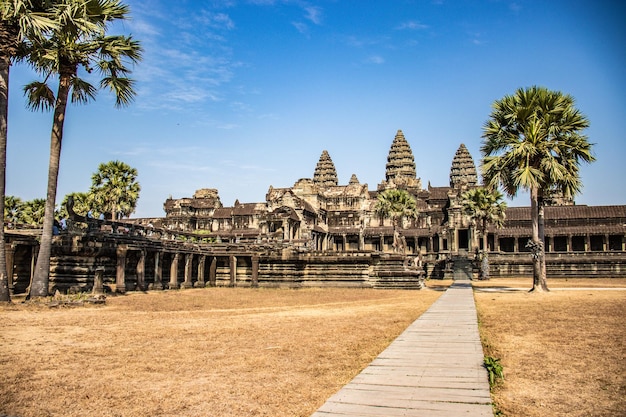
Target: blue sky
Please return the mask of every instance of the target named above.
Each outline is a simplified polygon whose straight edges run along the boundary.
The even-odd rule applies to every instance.
[[[58,203],[66,193],[88,190],[99,163],[120,159],[138,170],[142,191],[134,217],[162,216],[164,199],[190,197],[198,188],[217,188],[223,204],[264,201],[268,187],[291,187],[299,178],[311,178],[322,151],[329,150],[342,185],[354,174],[372,190],[384,179],[386,158],[397,129],[402,129],[414,153],[418,175],[424,185],[448,186],[451,160],[462,142],[479,164],[482,127],[494,101],[522,87],[538,85],[571,94],[592,125],[586,131],[598,162],[582,167],[583,193],[575,199],[578,204],[601,205],[626,204],[625,166],[626,162],[626,7],[622,1],[376,0],[236,0],[210,1],[128,0],[133,19],[115,27],[110,33],[130,33],[144,45],[144,60],[133,69],[138,95],[131,107],[115,110],[111,94],[101,91],[95,103],[68,107],[58,186]],[[7,193],[24,199],[45,198],[52,114],[26,111],[21,87],[35,77],[28,68],[18,65],[11,68],[7,163]],[[509,205],[529,205],[523,194]]]

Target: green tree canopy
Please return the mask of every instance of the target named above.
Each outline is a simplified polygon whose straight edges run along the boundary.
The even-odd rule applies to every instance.
[[[112,219],[118,218],[118,215],[127,217],[134,212],[141,188],[137,180],[137,170],[118,160],[100,164],[97,172],[92,175],[92,186],[90,192],[99,212],[106,213],[110,213]]]
[[[574,105],[574,99],[570,95],[540,87],[535,86],[528,88],[520,88],[512,95],[508,95],[494,102],[490,117],[483,127],[482,160],[482,174],[486,186],[493,187],[501,186],[509,196],[515,196],[520,189],[529,191],[531,202],[532,236],[531,247],[535,248],[533,290],[547,290],[545,275],[545,256],[539,224],[543,211],[539,204],[540,197],[549,190],[557,191],[567,198],[581,191],[582,185],[579,169],[581,163],[595,161],[591,151],[591,145],[582,133],[589,125],[589,121]]]
[[[394,227],[404,218],[417,218],[417,210],[415,198],[410,195],[406,190],[398,189],[388,189],[378,194],[374,211],[383,218],[389,218],[393,221]]]

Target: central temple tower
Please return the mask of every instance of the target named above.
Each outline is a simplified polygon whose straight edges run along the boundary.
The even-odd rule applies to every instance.
[[[387,158],[386,171],[386,179],[378,187],[379,191],[390,188],[413,189],[421,190],[421,180],[416,177],[416,167],[413,153],[409,144],[405,138],[402,130],[398,130],[392,144]]]

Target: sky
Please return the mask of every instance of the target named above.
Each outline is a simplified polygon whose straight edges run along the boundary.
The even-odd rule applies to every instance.
[[[264,202],[269,187],[291,187],[300,178],[311,178],[322,152],[327,149],[336,167],[340,185],[346,185],[353,173],[373,191],[385,178],[386,159],[397,130],[402,130],[414,153],[417,175],[425,186],[448,186],[451,162],[460,144],[464,143],[479,166],[482,129],[489,116],[493,102],[522,88],[537,85],[572,95],[579,110],[591,121],[587,134],[597,162],[582,166],[583,193],[576,197],[576,204],[599,205],[626,204],[626,130],[626,3],[621,1],[429,0],[197,0],[125,0],[130,7],[130,20],[113,25],[108,34],[131,34],[144,47],[143,60],[132,68],[138,94],[130,106],[116,110],[112,94],[102,90],[93,103],[69,106],[66,117],[56,203],[70,192],[87,192],[99,164],[119,159],[137,170],[141,191],[134,217],[162,217],[165,199],[191,197],[198,188],[216,188],[225,207],[239,202]],[[29,200],[46,196],[52,114],[26,110],[22,87],[37,77],[27,65],[12,65],[10,77],[6,194]],[[529,205],[527,194],[522,193],[508,205]],[[99,82],[93,73],[86,78]]]

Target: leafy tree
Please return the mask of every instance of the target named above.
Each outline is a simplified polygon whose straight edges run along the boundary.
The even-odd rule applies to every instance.
[[[529,191],[531,203],[532,235],[528,245],[533,251],[533,291],[548,291],[545,269],[545,251],[543,243],[543,206],[540,202],[543,195],[551,191],[558,191],[567,199],[581,191],[582,187],[579,171],[580,162],[591,162],[595,160],[591,151],[591,145],[582,131],[589,126],[588,120],[574,105],[574,99],[569,95],[534,86],[526,89],[519,88],[514,95],[508,95],[494,102],[490,117],[483,127],[482,162],[482,173],[486,186],[501,186],[509,196],[514,196],[521,189]]]
[[[21,222],[33,226],[39,226],[43,224],[44,220],[46,204],[46,199],[35,199],[33,200],[24,202],[21,207]]]
[[[4,216],[4,201],[6,181],[6,161],[9,75],[12,61],[27,58],[21,51],[21,44],[25,39],[42,36],[43,32],[53,27],[55,25],[46,12],[49,8],[52,1],[23,0],[0,0],[0,216]],[[10,302],[7,271],[6,265],[4,228],[0,228],[0,302]],[[4,217],[1,217],[0,223],[4,225]]]
[[[140,185],[137,181],[137,170],[118,160],[100,164],[97,172],[92,175],[92,186],[90,192],[95,202],[97,202],[100,212],[106,213],[110,213],[113,220],[117,219],[119,215],[128,217],[135,210],[137,201],[139,197]]]
[[[68,218],[69,214],[67,211],[67,204],[70,197],[73,199],[73,210],[76,214],[80,215],[85,216],[89,210],[90,205],[91,197],[89,193],[77,192],[73,192],[65,196],[62,201],[61,206],[58,211],[59,217],[64,218]]]
[[[502,201],[503,195],[496,189],[490,189],[483,187],[479,187],[468,190],[461,195],[461,202],[463,213],[468,216],[475,224],[483,240],[483,249],[481,263],[480,279],[489,279],[489,270],[487,232],[488,225],[492,224],[499,228],[503,226],[505,218],[506,203]]]
[[[374,211],[383,218],[388,218],[392,220],[394,231],[394,246],[396,250],[399,246],[397,229],[401,222],[405,218],[417,218],[417,212],[416,201],[406,190],[396,189],[388,189],[378,194]]]
[[[18,197],[12,196],[4,196],[4,221],[14,224],[22,222],[22,216],[23,204],[22,200]]]
[[[50,158],[48,177],[46,212],[40,248],[34,273],[30,296],[36,297],[48,296],[48,289],[51,243],[58,174],[65,116],[68,99],[77,103],[85,103],[95,98],[97,88],[79,76],[78,71],[82,69],[89,73],[97,72],[102,75],[99,87],[111,90],[115,95],[117,108],[129,104],[135,96],[133,81],[127,77],[131,71],[126,65],[136,62],[141,58],[141,48],[138,42],[128,36],[106,36],[107,28],[113,21],[127,19],[129,8],[118,0],[64,0],[58,8],[57,20],[58,26],[44,40],[37,40],[29,43],[28,50],[34,67],[44,76],[44,80],[30,83],[24,88],[30,107],[36,110],[54,108],[54,114],[51,135]],[[56,97],[47,83],[58,75],[58,86]]]

